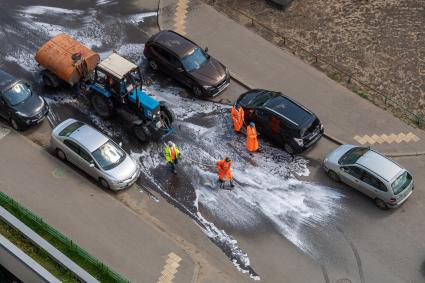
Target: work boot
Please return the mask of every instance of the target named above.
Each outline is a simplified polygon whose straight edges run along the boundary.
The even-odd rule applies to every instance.
[[[234,186],[233,181],[230,181],[230,187],[233,188],[235,187],[235,184]]]

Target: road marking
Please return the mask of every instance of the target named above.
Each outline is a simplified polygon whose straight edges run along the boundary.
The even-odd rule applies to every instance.
[[[174,28],[176,32],[182,34],[182,35],[186,35],[186,33],[185,28],[187,11],[188,11],[189,0],[179,0],[177,4],[175,16],[175,21]]]
[[[0,140],[2,139],[10,133],[11,131],[10,129],[2,127],[0,127]]]
[[[402,133],[396,135],[396,134],[392,133],[389,135],[384,134],[380,135],[373,134],[372,136],[367,135],[361,136],[356,135],[353,140],[355,140],[362,145],[366,144],[372,144],[372,145],[376,143],[380,144],[384,143],[388,143],[390,144],[394,142],[396,143],[407,142],[405,143],[413,142],[417,142],[421,139],[411,132],[410,132],[406,134]]]
[[[174,278],[178,268],[180,264],[179,263],[182,259],[174,253],[172,251],[168,256],[166,263],[161,273],[161,277],[158,279],[157,283],[171,283]]]

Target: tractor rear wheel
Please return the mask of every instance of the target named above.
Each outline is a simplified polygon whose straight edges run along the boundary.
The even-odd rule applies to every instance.
[[[100,117],[105,118],[109,118],[113,116],[114,112],[114,105],[112,99],[99,94],[95,94],[91,96],[91,103],[96,112]]]
[[[46,87],[51,88],[55,88],[59,86],[59,81],[56,76],[50,73],[49,71],[45,70],[41,72],[41,77],[43,82]]]
[[[137,125],[133,127],[133,131],[136,137],[143,143],[149,141],[151,138],[151,132],[148,127],[147,127],[144,125]]]

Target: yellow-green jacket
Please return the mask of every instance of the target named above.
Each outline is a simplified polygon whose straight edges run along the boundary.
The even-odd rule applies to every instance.
[[[169,145],[166,145],[165,150],[165,155],[167,162],[171,162],[175,159],[179,158],[180,152],[177,146],[175,145],[174,144],[175,155],[174,159],[173,159],[171,150]]]

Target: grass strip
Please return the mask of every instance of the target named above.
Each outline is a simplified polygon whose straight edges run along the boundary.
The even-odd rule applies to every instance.
[[[69,282],[71,283],[80,281],[74,274],[59,264],[53,259],[50,256],[47,252],[35,245],[28,239],[19,231],[14,228],[1,219],[0,220],[0,234],[2,235],[43,267],[59,280],[62,282]]]
[[[125,279],[120,275],[114,272],[101,262],[96,259],[49,225],[40,218],[0,191],[0,205],[25,224],[31,229],[61,252],[94,277],[101,282],[109,283],[113,283],[117,282],[122,283],[129,283],[129,281]]]

